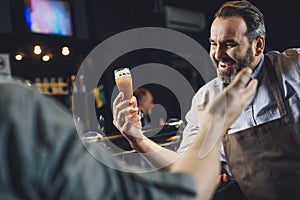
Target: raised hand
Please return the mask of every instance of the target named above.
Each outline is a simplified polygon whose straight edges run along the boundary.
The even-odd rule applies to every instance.
[[[257,84],[257,80],[253,80],[249,81],[251,78],[252,70],[249,68],[245,68],[239,72],[237,76],[233,82],[227,87],[224,90],[220,95],[216,97],[214,101],[208,106],[207,111],[211,113],[215,117],[220,119],[224,119],[224,126],[229,127],[238,117],[242,112],[251,102],[254,96],[255,96]]]
[[[121,91],[118,96],[116,98],[113,104],[113,123],[127,140],[131,143],[135,142],[135,141],[144,137],[143,133],[142,132],[141,119],[139,115],[137,115],[138,110],[137,105],[137,101],[135,97],[133,97],[129,100],[124,100],[124,95]]]
[[[200,159],[206,157],[212,150],[218,142],[220,138],[227,130],[234,121],[239,117],[242,112],[251,102],[256,92],[257,80],[253,80],[249,81],[251,78],[252,70],[249,68],[245,68],[239,72],[235,79],[229,86],[225,88],[223,92],[218,95],[212,102],[210,102],[204,111],[199,111],[199,115],[204,115],[201,119],[207,119],[205,123],[207,130],[204,137],[205,139],[203,144],[200,149],[199,155]]]
[[[253,80],[249,81],[251,77],[251,71],[247,69],[242,69],[233,82],[213,100],[209,103],[205,109],[199,111],[203,124],[199,129],[199,131],[188,151],[173,164],[171,170],[174,172],[183,172],[191,174],[196,179],[197,186],[198,199],[211,199],[217,185],[216,181],[220,171],[219,150],[219,146],[221,142],[220,137],[237,118],[246,107],[252,100],[255,95],[257,84],[257,80]]]

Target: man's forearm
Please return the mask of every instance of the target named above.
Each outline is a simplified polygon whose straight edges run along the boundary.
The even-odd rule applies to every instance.
[[[139,153],[153,166],[157,168],[169,168],[171,164],[175,162],[179,157],[178,153],[171,150],[165,148],[159,145],[148,138],[146,137],[142,137],[144,138],[139,138],[131,141],[130,143],[133,149],[134,149]]]

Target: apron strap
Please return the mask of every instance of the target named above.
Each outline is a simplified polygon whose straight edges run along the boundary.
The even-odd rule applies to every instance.
[[[282,84],[279,84],[279,81],[277,77],[276,72],[274,68],[271,63],[270,59],[266,56],[265,57],[265,65],[267,72],[268,76],[270,79],[272,91],[276,101],[281,117],[283,117],[287,115],[287,111],[283,98],[283,89]]]

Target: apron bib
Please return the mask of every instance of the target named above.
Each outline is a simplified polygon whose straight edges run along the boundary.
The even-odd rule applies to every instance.
[[[245,196],[250,200],[287,199],[300,199],[300,141],[293,128],[293,124],[289,114],[288,106],[286,106],[281,95],[283,90],[280,86],[278,79],[277,81],[276,73],[267,57],[265,65],[271,83],[272,91],[277,103],[281,118],[232,134],[226,134],[223,138],[223,144],[228,165],[234,179],[236,180]]]

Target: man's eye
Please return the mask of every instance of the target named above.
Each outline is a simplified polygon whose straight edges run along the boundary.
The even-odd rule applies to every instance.
[[[229,47],[234,47],[238,45],[235,43],[227,43],[226,46]]]

